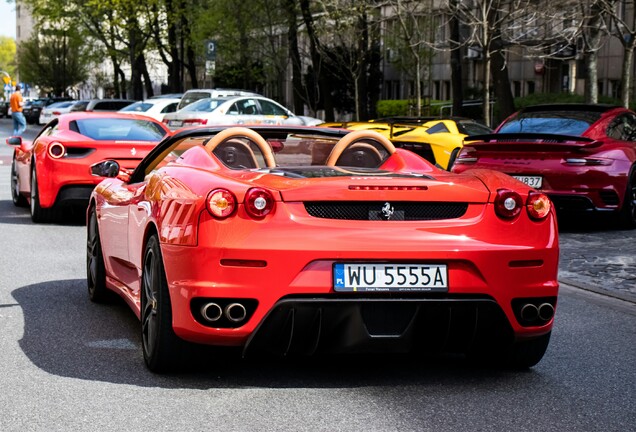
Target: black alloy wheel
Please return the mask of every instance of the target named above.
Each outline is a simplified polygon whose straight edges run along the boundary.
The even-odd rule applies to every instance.
[[[95,207],[91,207],[87,230],[87,253],[86,257],[87,273],[87,283],[89,299],[94,302],[99,303],[109,300],[110,293],[106,286],[106,273],[100,238],[96,212]]]
[[[13,204],[17,207],[27,207],[28,203],[27,199],[22,195],[20,193],[20,188],[19,184],[15,157],[12,162],[11,169],[11,186],[12,200]]]
[[[55,208],[42,208],[40,204],[39,195],[39,191],[37,179],[37,173],[34,167],[31,174],[31,182],[30,203],[31,217],[33,222],[38,223],[44,223],[48,222],[52,220],[56,214]]]
[[[147,242],[144,254],[141,290],[141,314],[142,346],[144,359],[148,368],[152,371],[158,373],[170,372],[178,367],[180,358],[186,344],[174,332],[172,325],[172,317],[171,302],[157,234],[152,234]]]
[[[620,212],[621,225],[625,228],[632,229],[636,228],[636,165],[630,171],[623,206]]]

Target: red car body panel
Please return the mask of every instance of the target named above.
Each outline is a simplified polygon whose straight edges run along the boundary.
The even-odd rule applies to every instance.
[[[68,113],[46,125],[32,143],[25,141],[15,148],[14,155],[19,191],[26,199],[30,201],[31,185],[31,174],[34,169],[37,174],[39,197],[39,205],[43,208],[50,208],[60,201],[60,192],[69,187],[76,188],[84,187],[86,191],[68,197],[69,201],[87,201],[91,190],[104,178],[91,174],[91,166],[103,161],[113,159],[119,161],[122,167],[130,170],[134,169],[141,159],[155,146],[158,141],[149,141],[118,139],[112,140],[94,140],[70,129],[69,126],[72,122],[84,119],[135,119],[151,122],[161,129],[165,134],[169,134],[168,129],[161,123],[143,116],[128,116],[115,113],[82,113]],[[51,143],[61,143],[68,152],[61,158],[52,158],[48,150]]]
[[[534,325],[521,325],[512,306],[516,298],[548,298],[557,303],[558,233],[553,209],[544,220],[532,220],[525,211],[511,220],[499,218],[494,209],[498,189],[514,188],[525,202],[532,189],[496,171],[477,170],[460,176],[440,170],[413,153],[399,149],[384,161],[381,168],[393,172],[383,176],[352,172],[350,176],[296,178],[265,170],[228,168],[202,146],[195,146],[180,155],[178,159],[148,172],[135,173],[130,183],[116,178],[103,180],[92,194],[89,212],[96,211],[106,274],[106,286],[123,297],[139,318],[141,314],[140,300],[144,250],[150,234],[158,234],[171,303],[172,326],[177,336],[188,341],[211,345],[247,347],[258,333],[267,331],[267,323],[282,302],[296,300],[356,302],[356,292],[346,296],[334,289],[334,264],[343,262],[444,264],[448,266],[448,293],[419,292],[404,294],[406,300],[453,302],[477,298],[495,302],[501,309],[516,341],[538,337],[552,331],[553,319]],[[312,202],[361,203],[370,201],[466,203],[466,211],[459,217],[436,220],[342,220],[311,216],[305,206]],[[207,299],[246,299],[254,302],[254,309],[240,326],[228,328],[204,324],[194,315],[196,301]],[[219,221],[207,211],[205,199],[210,190],[222,188],[234,192],[238,205],[234,215]],[[252,186],[272,191],[276,205],[271,213],[257,220],[246,212],[245,195]],[[299,128],[255,128],[262,136],[301,133]],[[199,131],[184,131],[160,144],[158,148],[194,133],[216,135],[216,128]],[[360,300],[387,299],[387,293],[360,293]],[[356,346],[356,340],[347,340],[346,346]],[[388,296],[397,301],[401,296],[393,293]]]
[[[621,140],[610,136],[613,127],[620,118],[624,118],[636,129],[636,114],[629,110],[617,107],[575,105],[534,106],[514,114],[503,122],[491,136],[475,137],[476,141],[467,141],[451,171],[456,173],[475,168],[498,170],[510,175],[541,177],[543,181],[540,189],[552,198],[559,210],[579,210],[620,211],[631,198],[628,189],[629,177],[636,163],[636,135]],[[558,116],[570,112],[579,112],[587,109],[596,110],[599,118],[580,134],[580,139],[575,136],[562,137],[556,141],[549,134],[562,134],[561,130],[540,130],[547,135],[542,138],[515,134],[502,132],[508,124],[515,121],[520,116],[541,113]],[[497,133],[503,137],[498,140]]]

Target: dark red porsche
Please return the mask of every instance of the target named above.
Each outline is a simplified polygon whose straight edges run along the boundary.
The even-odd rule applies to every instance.
[[[558,211],[611,212],[619,217],[621,225],[626,228],[636,228],[636,113],[625,108],[607,105],[561,104],[532,106],[521,110],[507,119],[490,135],[472,136],[467,140],[452,169],[458,173],[473,168],[486,168],[502,171],[538,190],[545,192],[551,198]]]

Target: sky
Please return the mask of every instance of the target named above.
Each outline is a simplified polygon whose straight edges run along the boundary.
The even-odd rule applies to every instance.
[[[15,6],[15,2],[9,3],[5,0],[0,0],[0,35],[16,38],[16,25]]]

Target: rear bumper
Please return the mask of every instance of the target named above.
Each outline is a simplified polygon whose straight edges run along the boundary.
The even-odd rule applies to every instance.
[[[299,336],[302,347],[290,350],[308,351],[304,341],[316,332],[320,333],[317,344],[322,349],[335,351],[382,350],[408,351],[427,344],[428,332],[444,334],[457,331],[462,344],[477,331],[497,340],[539,337],[551,330],[553,319],[534,325],[521,325],[512,304],[518,299],[550,299],[555,304],[558,291],[558,236],[554,218],[538,223],[520,219],[516,224],[503,223],[487,210],[480,225],[468,224],[466,220],[419,223],[411,222],[388,224],[371,237],[365,221],[353,226],[348,220],[338,224],[331,221],[328,231],[319,225],[325,221],[278,225],[275,220],[264,222],[256,229],[251,221],[242,226],[235,224],[200,224],[198,247],[162,243],[162,250],[172,302],[173,326],[177,335],[189,341],[216,345],[239,346],[259,350],[273,343],[294,346]],[[347,295],[334,291],[334,264],[338,262],[398,262],[439,263],[448,265],[448,293],[358,293]],[[231,301],[255,304],[239,327],[225,328],[201,322],[196,315],[203,301],[218,303],[222,308]],[[236,264],[242,260],[263,262],[263,266],[253,267]],[[387,326],[376,331],[372,328],[376,319],[383,320]],[[214,244],[205,245],[205,239],[225,239]],[[376,318],[368,318],[370,309],[377,309]],[[482,328],[481,322],[497,322]]]
[[[498,164],[481,162],[477,166],[469,164],[455,164],[452,170],[458,173],[474,168],[491,169],[504,172],[509,175],[541,176],[543,180],[542,191],[550,197],[559,211],[617,211],[621,209],[624,201],[630,167],[630,162],[626,160],[614,160],[610,166],[569,166],[557,161],[533,161],[536,166],[532,168],[526,167],[503,166]]]

